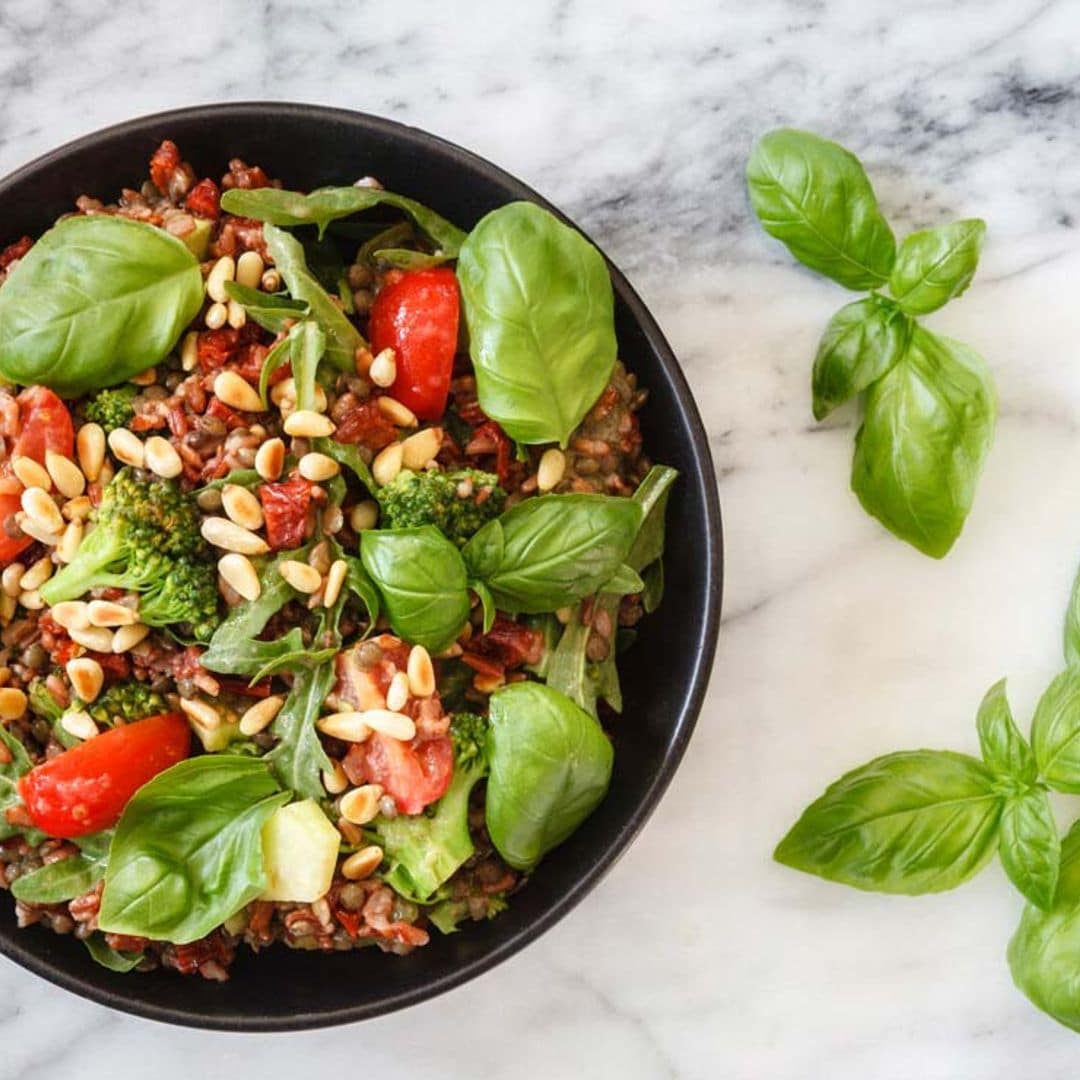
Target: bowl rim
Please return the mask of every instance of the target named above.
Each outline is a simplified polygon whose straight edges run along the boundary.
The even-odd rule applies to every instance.
[[[278,1017],[220,1013],[208,1015],[85,984],[78,975],[63,970],[33,947],[36,936],[17,934],[12,940],[0,934],[0,954],[60,988],[121,1012],[164,1023],[203,1029],[238,1032],[296,1031],[354,1023],[427,1001],[485,973],[538,939],[582,901],[618,861],[656,809],[684,755],[705,699],[720,627],[723,575],[723,539],[718,487],[709,441],[699,410],[675,354],[656,321],[625,276],[588,234],[552,203],[516,177],[476,153],[412,125],[357,110],[313,103],[262,100],[191,105],[137,116],[70,139],[0,178],[0,197],[12,186],[60,164],[70,155],[113,137],[156,131],[171,123],[202,121],[210,124],[217,118],[267,120],[283,115],[320,122],[362,123],[370,129],[446,155],[486,175],[513,194],[550,210],[597,246],[608,265],[614,289],[669,379],[679,408],[686,418],[691,453],[702,482],[701,495],[708,529],[702,538],[706,604],[694,651],[692,672],[667,752],[631,814],[590,865],[541,916],[504,941],[445,975],[373,1002]]]

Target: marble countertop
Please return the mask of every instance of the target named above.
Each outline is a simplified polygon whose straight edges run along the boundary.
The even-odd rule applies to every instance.
[[[270,1037],[193,1034],[122,1016],[69,995],[0,960],[0,1073],[9,1078],[139,1078],[235,1075],[283,1078],[356,1069],[400,1077],[803,1078],[1072,1076],[1080,1042],[1032,1008],[1011,985],[1003,954],[1021,907],[996,865],[958,892],[914,901],[857,894],[774,866],[770,849],[804,805],[843,770],[887,750],[925,746],[975,749],[974,710],[985,688],[1005,674],[1022,717],[1060,663],[1060,618],[1080,553],[1079,215],[1080,39],[1069,0],[954,0],[951,4],[782,0],[683,2],[536,0],[528,5],[447,4],[222,0],[212,5],[9,2],[0,6],[0,173],[72,137],[138,113],[211,100],[276,98],[351,106],[416,124],[476,150],[534,185],[584,225],[628,273],[666,331],[698,395],[721,479],[727,550],[725,620],[710,694],[686,761],[645,833],[588,901],[527,951],[462,989],[403,1013],[346,1029]],[[835,136],[862,155],[898,232],[972,214],[990,222],[982,268],[970,293],[929,322],[979,348],[996,371],[1002,406],[996,441],[966,533],[945,564],[927,560],[888,536],[861,511],[846,485],[855,418],[812,424],[808,373],[818,334],[843,294],[796,265],[749,220],[741,173],[752,136],[782,122]]]

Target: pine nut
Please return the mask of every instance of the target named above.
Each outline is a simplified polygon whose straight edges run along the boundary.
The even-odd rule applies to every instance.
[[[27,488],[36,487],[48,491],[52,483],[51,478],[46,468],[33,459],[27,456],[17,456],[12,459],[12,469],[19,481]]]
[[[290,415],[284,422],[284,431],[291,436],[309,438],[318,437],[325,437],[333,434],[335,427],[328,417],[312,410],[298,410]]]
[[[403,464],[406,469],[415,470],[423,469],[428,463],[436,457],[442,445],[442,428],[435,427],[422,430],[402,441]]]
[[[265,412],[262,401],[256,389],[249,384],[245,379],[235,372],[226,370],[219,373],[215,378],[213,385],[213,393],[225,404],[237,410],[248,412]]]
[[[241,329],[246,323],[247,318],[246,311],[242,304],[234,300],[230,299],[226,305],[228,325],[235,329]]]
[[[353,530],[358,533],[367,529],[374,528],[377,523],[379,514],[378,505],[374,500],[364,500],[354,506],[350,512],[350,525]]]
[[[318,720],[316,725],[319,730],[325,734],[349,742],[363,742],[370,736],[371,730],[364,721],[365,712],[336,712]]]
[[[227,306],[223,303],[218,302],[210,305],[205,314],[204,321],[207,329],[212,330],[221,329],[227,323],[228,311]]]
[[[261,478],[271,482],[277,480],[280,476],[284,465],[285,455],[285,449],[283,441],[279,438],[273,438],[260,445],[255,457],[255,468]]]
[[[414,696],[423,698],[431,696],[435,692],[436,686],[435,673],[430,655],[425,647],[421,645],[413,645],[408,658],[407,669],[410,688]]]
[[[398,671],[393,676],[388,687],[386,695],[386,708],[393,712],[401,712],[407,704],[410,696],[410,687],[407,672]]]
[[[342,797],[339,803],[340,814],[353,824],[363,826],[372,821],[379,814],[379,801],[383,793],[383,786],[376,784],[365,784],[350,791]]]
[[[153,436],[147,439],[145,446],[145,466],[159,476],[166,479],[172,479],[180,475],[183,471],[183,463],[178,453],[169,440],[161,436]]]
[[[91,482],[97,481],[105,458],[106,439],[103,428],[95,423],[86,423],[78,431],[76,443],[79,465],[86,478]]]
[[[112,644],[112,653],[121,654],[133,649],[143,641],[149,635],[150,627],[141,623],[136,623],[131,625],[121,626],[115,633]]]
[[[247,251],[240,255],[236,263],[235,278],[238,284],[253,289],[258,288],[264,269],[264,262],[260,254],[255,251]]]
[[[340,761],[334,760],[330,770],[323,770],[322,775],[323,785],[330,794],[336,795],[346,791],[349,786],[349,781]]]
[[[217,565],[220,575],[231,588],[247,601],[255,601],[261,594],[261,585],[255,568],[248,558],[242,554],[231,552],[220,557]]]
[[[22,590],[21,580],[27,569],[25,565],[19,562],[9,564],[0,575],[0,585],[6,595],[17,597]]]
[[[301,457],[298,464],[298,468],[302,477],[314,482],[323,482],[337,476],[340,472],[340,467],[334,459],[324,454],[317,452],[309,452]]]
[[[284,704],[284,698],[280,696],[270,696],[254,704],[244,712],[239,722],[239,731],[246,736],[251,736],[260,732],[270,725]]]
[[[296,390],[295,379],[288,377],[278,382],[271,387],[270,394],[270,399],[272,403],[280,407],[286,399],[291,399],[294,403],[295,408]]]
[[[181,349],[181,366],[183,371],[188,372],[194,371],[198,364],[198,331],[189,331],[183,338]]]
[[[392,482],[399,474],[403,465],[403,453],[402,444],[394,442],[388,445],[376,455],[372,463],[372,475],[375,482],[381,486],[385,486]]]
[[[306,594],[315,593],[322,585],[322,576],[314,567],[296,560],[285,560],[278,564],[278,572],[292,588]]]
[[[61,727],[69,734],[83,741],[91,739],[99,734],[99,730],[94,720],[84,711],[73,710],[63,714],[60,720]]]
[[[144,371],[131,376],[129,382],[138,387],[146,387],[154,384],[157,380],[157,376],[156,367],[150,367]]]
[[[230,256],[226,255],[219,258],[212,267],[206,279],[206,292],[212,301],[224,303],[228,298],[225,289],[225,282],[234,280],[236,276],[236,261]]]
[[[61,509],[62,515],[69,521],[83,521],[88,517],[92,507],[89,497],[82,495],[65,503]]]
[[[368,376],[375,385],[384,388],[388,388],[395,382],[397,374],[396,355],[394,348],[387,347],[381,350],[373,359],[368,370]]]
[[[239,526],[253,531],[261,528],[264,523],[264,515],[258,498],[246,488],[235,484],[226,484],[221,491],[222,506],[229,518]]]
[[[386,709],[373,709],[364,711],[361,715],[364,724],[373,730],[392,738],[404,741],[409,741],[415,737],[416,731],[414,721],[406,715]]]
[[[7,625],[13,617],[17,608],[17,598],[4,593],[0,594],[0,625]]]
[[[537,485],[540,492],[548,492],[554,489],[561,481],[565,472],[566,460],[565,456],[561,450],[553,447],[545,451],[540,460],[537,473]]]
[[[0,720],[8,721],[18,719],[26,712],[28,701],[27,696],[21,689],[9,687],[0,689]]]
[[[23,511],[37,522],[44,529],[57,534],[63,530],[65,523],[56,504],[42,487],[30,487],[23,490],[20,500]]]
[[[84,526],[81,521],[71,521],[64,530],[56,549],[57,556],[62,563],[70,563],[75,556],[84,536]]]
[[[198,725],[209,730],[215,730],[221,726],[221,717],[217,710],[208,704],[198,700],[181,698],[179,704],[183,712]]]
[[[383,395],[377,398],[378,407],[391,422],[400,427],[418,427],[419,421],[413,412],[406,406],[391,397]]]
[[[68,633],[72,640],[93,652],[104,653],[109,653],[113,651],[113,633],[106,628],[89,626],[85,628],[71,626],[67,627]]]
[[[347,576],[348,567],[344,560],[338,558],[331,566],[328,572],[324,591],[323,602],[326,607],[332,607],[339,598]]]
[[[210,544],[221,549],[248,555],[259,555],[267,553],[270,549],[267,543],[254,533],[225,518],[217,517],[208,517],[203,520],[201,527],[201,534]]]
[[[16,514],[16,523],[21,531],[26,535],[48,546],[55,546],[59,540],[59,533],[48,528],[40,522],[24,512],[19,510]]]
[[[101,468],[97,482],[102,490],[109,485],[115,476],[116,470],[111,460],[106,459]]]
[[[263,274],[259,283],[262,290],[271,293],[277,293],[281,288],[282,282],[280,274],[276,269],[271,268],[266,270]]]
[[[313,547],[308,557],[308,563],[322,575],[328,574],[332,561],[330,546],[326,540],[322,540]]]
[[[88,606],[84,601],[64,601],[53,606],[50,610],[51,617],[60,625],[68,630],[87,630],[90,626]]]
[[[102,688],[104,676],[103,670],[99,662],[89,657],[80,657],[69,661],[65,667],[66,672],[79,699],[86,703],[94,702]]]
[[[43,609],[45,605],[39,591],[35,589],[22,591],[18,598],[19,604],[25,609],[29,611],[35,611]]]
[[[37,590],[52,576],[53,565],[50,557],[44,556],[35,562],[21,577],[19,584],[21,590]]]
[[[142,468],[145,463],[145,449],[139,438],[126,428],[118,428],[110,432],[107,438],[108,445],[114,456],[124,464],[137,468]]]
[[[115,602],[102,600],[93,600],[88,603],[87,610],[90,626],[108,627],[128,626],[138,622],[138,613],[131,608]]]
[[[341,871],[346,880],[357,881],[365,879],[375,872],[383,859],[383,850],[375,844],[363,848],[346,858],[341,866]]]
[[[321,525],[323,532],[329,535],[334,535],[341,531],[344,524],[344,516],[340,507],[336,503],[330,502],[326,507],[321,516]]]
[[[51,450],[46,450],[46,464],[49,475],[56,488],[67,500],[80,496],[85,488],[85,477],[76,464],[68,458]]]

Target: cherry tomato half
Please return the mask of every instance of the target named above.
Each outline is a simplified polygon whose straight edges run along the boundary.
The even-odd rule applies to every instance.
[[[35,767],[18,782],[18,789],[35,826],[53,837],[70,838],[96,832],[114,825],[119,819],[127,803],[137,790],[159,773],[189,756],[191,732],[185,719],[177,712],[151,717],[109,730]]]
[[[347,775],[355,783],[378,783],[394,800],[400,812],[415,815],[443,795],[451,782],[453,771],[453,747],[449,737],[443,736],[423,742],[409,744],[375,732],[363,744],[354,744],[350,749],[343,764]]]
[[[397,378],[387,392],[421,419],[438,419],[445,412],[458,336],[459,296],[455,273],[446,266],[406,272],[382,288],[372,304],[369,326],[372,348],[377,353],[388,346],[396,351]]]

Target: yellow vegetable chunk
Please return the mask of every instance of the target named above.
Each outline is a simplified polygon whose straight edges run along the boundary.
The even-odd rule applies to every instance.
[[[325,895],[333,879],[341,837],[315,801],[309,799],[279,808],[263,826],[262,835],[264,864],[267,876],[267,886],[260,898],[266,900],[293,902],[312,902]]]

